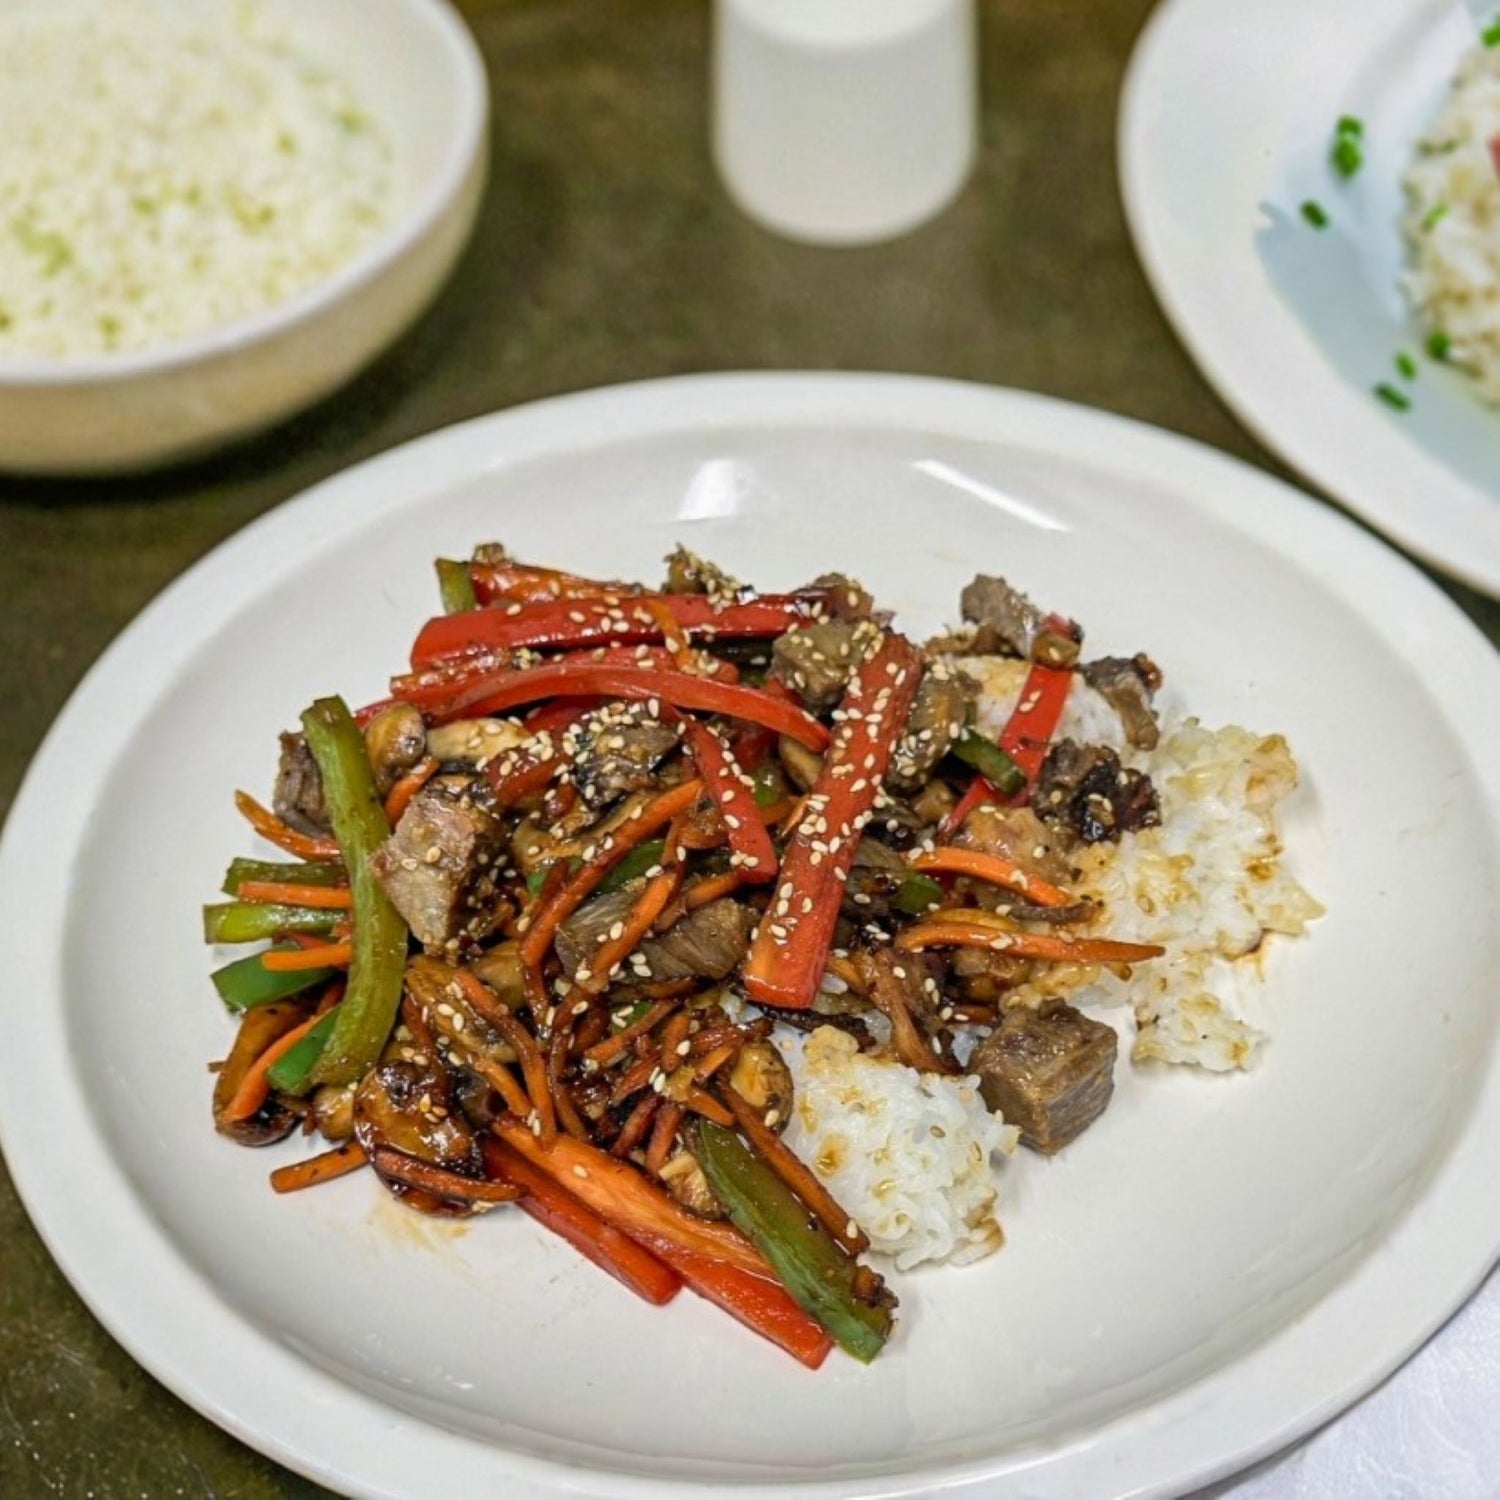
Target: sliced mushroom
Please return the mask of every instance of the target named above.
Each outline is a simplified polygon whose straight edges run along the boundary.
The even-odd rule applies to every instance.
[[[794,1086],[791,1071],[777,1048],[767,1040],[745,1044],[735,1058],[728,1079],[730,1085],[763,1119],[768,1126],[778,1131],[784,1130],[790,1118],[794,1100]]]
[[[427,752],[427,732],[421,713],[410,704],[396,703],[378,713],[364,728],[364,737],[378,794],[384,799],[398,780],[415,766]]]

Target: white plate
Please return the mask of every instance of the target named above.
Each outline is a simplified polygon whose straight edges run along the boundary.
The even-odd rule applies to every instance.
[[[1500,414],[1480,404],[1461,375],[1421,357],[1423,338],[1400,295],[1402,179],[1418,134],[1434,113],[1476,28],[1459,0],[1162,0],[1139,42],[1124,90],[1119,127],[1120,171],[1126,209],[1138,251],[1163,307],[1204,372],[1247,426],[1311,480],[1419,557],[1479,588],[1500,596]],[[1348,184],[1337,179],[1327,160],[1335,122],[1348,113],[1366,124],[1366,165]],[[1414,404],[1407,414],[1392,412],[1372,394],[1379,381],[1407,389]],[[1421,377],[1408,387],[1396,373],[1393,357],[1403,348],[1419,354]],[[1304,223],[1299,206],[1310,198],[1324,205],[1333,221],[1322,233]]]
[[[201,1411],[288,1465],[357,1494],[426,1496],[476,1484],[514,1496],[717,1494],[729,1483],[778,1483],[802,1495],[908,1494],[933,1488],[1045,1497],[1167,1491],[1232,1470],[1327,1419],[1401,1361],[1478,1282],[1500,1244],[1500,1073],[1492,1049],[1500,890],[1500,692],[1491,650],[1439,592],[1380,544],[1274,481],[1182,440],[1033,396],[891,377],[735,376],[663,382],[560,399],[455,428],[351,470],[244,531],[170,588],[111,648],[59,719],[17,800],[0,854],[0,899],[9,929],[0,1112],[10,1169],[52,1252],[103,1322],[141,1362]],[[497,535],[529,555],[585,570],[649,575],[677,538],[774,587],[836,565],[857,573],[919,633],[953,618],[958,589],[977,567],[998,568],[1087,623],[1097,650],[1149,649],[1203,715],[1287,732],[1306,771],[1289,820],[1290,859],[1330,910],[1311,938],[1268,955],[1270,1053],[1251,1077],[1126,1073],[1108,1117],[1062,1160],[1020,1159],[1003,1169],[1009,1245],[977,1268],[903,1277],[900,1335],[871,1369],[838,1356],[812,1375],[691,1298],[649,1310],[515,1213],[447,1230],[391,1206],[368,1176],[278,1201],[264,1174],[301,1147],[245,1152],[211,1133],[206,1068],[232,1031],[209,989],[196,911],[247,838],[228,793],[269,785],[278,731],[317,693],[376,698],[435,599],[428,560]]]

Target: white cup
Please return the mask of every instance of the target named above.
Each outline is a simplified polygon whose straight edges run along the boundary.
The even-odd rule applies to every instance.
[[[974,0],[716,0],[712,123],[714,156],[729,193],[749,215],[767,227],[797,240],[845,246],[891,238],[927,221],[959,193],[972,167],[977,133],[977,76]]]

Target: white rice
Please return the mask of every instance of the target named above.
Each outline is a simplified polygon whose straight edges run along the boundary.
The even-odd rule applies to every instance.
[[[902,1271],[927,1261],[971,1262],[999,1249],[1003,1238],[997,1216],[998,1194],[990,1160],[1015,1150],[1017,1132],[985,1106],[974,1081],[920,1073],[890,1058],[862,1054],[851,1036],[824,1026],[806,1038],[783,1031],[777,1040],[793,1072],[796,1102],[786,1135],[787,1144],[808,1164],[869,1237],[873,1251],[891,1256]]]
[[[1404,180],[1409,205],[1403,223],[1411,265],[1403,280],[1404,289],[1426,328],[1451,340],[1449,358],[1473,375],[1482,398],[1500,405],[1500,174],[1490,144],[1500,133],[1500,49],[1480,45],[1465,54],[1449,96],[1435,122],[1420,139],[1416,156]]]
[[[394,204],[392,158],[387,143],[346,85],[300,56],[262,22],[256,5],[221,0],[11,0],[0,9],[0,119],[4,119],[4,150],[0,154],[0,356],[64,358],[146,348],[234,321],[280,302],[349,261],[385,227]]]

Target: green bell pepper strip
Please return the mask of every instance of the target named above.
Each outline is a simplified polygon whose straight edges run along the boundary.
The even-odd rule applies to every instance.
[[[929,876],[914,872],[904,876],[892,900],[892,904],[903,914],[915,917],[923,915],[934,907],[942,905],[945,899],[945,891],[941,884]]]
[[[240,1012],[291,997],[334,977],[337,971],[331,968],[278,971],[268,970],[262,962],[263,953],[257,953],[234,961],[215,971],[211,978],[221,998],[230,1010]],[[288,945],[270,951],[291,952],[298,951]]]
[[[662,864],[665,854],[665,840],[655,838],[640,845],[626,854],[611,870],[598,887],[599,893],[607,893],[619,890],[631,881],[643,876],[650,870]]]
[[[235,858],[227,869],[221,889],[230,896],[238,896],[242,885],[248,882],[288,883],[329,887],[342,884],[347,876],[342,863],[333,861],[281,862]]]
[[[1004,796],[1014,796],[1026,786],[1026,775],[1010,756],[998,743],[972,728],[966,728],[952,744],[951,753],[980,773]]]
[[[691,1125],[691,1149],[712,1189],[736,1225],[766,1257],[795,1301],[849,1353],[867,1364],[882,1350],[892,1328],[891,1308],[859,1299],[853,1290],[860,1265],[816,1221],[770,1166],[750,1150],[734,1132],[700,1118]]]
[[[329,934],[344,916],[342,912],[279,904],[235,901],[205,905],[203,909],[204,942],[212,944],[234,944],[265,940],[287,932]]]
[[[337,1011],[339,1019],[312,1073],[312,1083],[345,1083],[356,1080],[375,1063],[390,1034],[400,1004],[409,932],[370,868],[371,857],[391,832],[373,777],[364,738],[341,698],[317,700],[301,717],[307,744],[319,768],[332,826],[350,877],[352,908],[352,954],[346,995]]]
[[[297,1042],[271,1066],[266,1075],[268,1080],[274,1088],[286,1094],[299,1096],[309,1091],[315,1081],[313,1074],[337,1025],[340,1012],[343,1004],[330,1009],[305,1036]]]
[[[479,608],[469,563],[439,557],[434,564],[438,582],[440,598],[445,615],[461,614]]]

